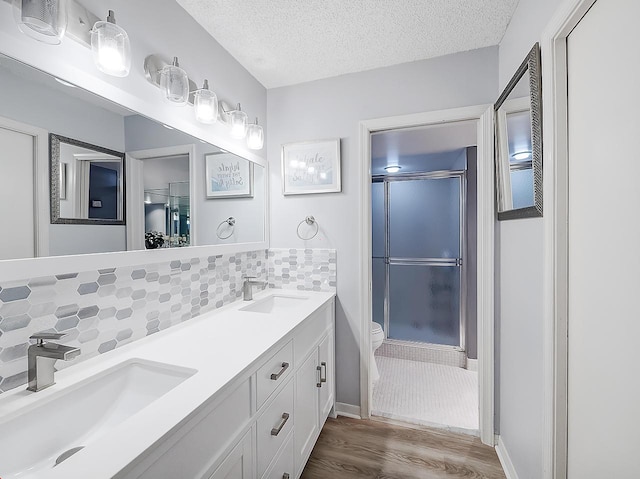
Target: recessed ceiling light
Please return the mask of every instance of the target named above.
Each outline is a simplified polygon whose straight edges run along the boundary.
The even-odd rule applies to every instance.
[[[59,83],[67,87],[74,88],[76,88],[76,86],[68,82],[56,77],[53,78]]]
[[[398,172],[401,168],[401,166],[397,165],[391,165],[384,168],[388,173],[394,173]]]
[[[513,154],[511,157],[517,161],[525,160],[526,159],[531,158],[532,152],[530,151],[521,151]]]

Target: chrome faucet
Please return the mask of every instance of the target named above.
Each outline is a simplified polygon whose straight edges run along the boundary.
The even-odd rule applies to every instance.
[[[44,340],[58,340],[67,335],[64,333],[55,333],[41,332],[33,335],[29,338],[36,340],[36,344],[31,345],[28,349],[28,385],[27,390],[37,392],[55,384],[54,377],[54,365],[56,360],[60,359],[64,361],[73,359],[79,355],[81,351],[80,349],[55,343],[48,343]]]
[[[244,276],[243,291],[243,297],[244,301],[249,301],[253,300],[253,292],[252,285],[266,286],[266,282],[257,281],[253,281],[257,277],[248,276]]]

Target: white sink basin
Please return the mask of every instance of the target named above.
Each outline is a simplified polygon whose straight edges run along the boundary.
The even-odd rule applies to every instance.
[[[88,445],[174,388],[194,374],[196,370],[136,359],[132,359],[38,401],[0,420],[0,478],[9,479],[38,477],[39,472],[54,467],[61,456],[72,449]]]
[[[262,299],[240,309],[240,311],[267,313],[265,314],[283,312],[296,307],[309,298],[305,297],[280,295],[272,295],[263,299]]]

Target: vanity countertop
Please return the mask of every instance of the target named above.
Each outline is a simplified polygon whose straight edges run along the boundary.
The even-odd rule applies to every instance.
[[[22,387],[0,395],[0,422],[53,397],[61,391],[127,360],[138,359],[157,362],[197,370],[195,374],[154,402],[81,450],[70,459],[51,469],[38,471],[35,476],[25,475],[25,479],[36,476],[41,479],[87,479],[111,478],[206,402],[219,393],[234,379],[253,366],[270,348],[289,335],[313,313],[332,299],[336,293],[270,289],[256,295],[252,303],[272,295],[303,297],[307,299],[279,314],[239,311],[250,303],[241,300],[107,353],[81,362],[56,373],[56,385],[37,393],[30,393]]]

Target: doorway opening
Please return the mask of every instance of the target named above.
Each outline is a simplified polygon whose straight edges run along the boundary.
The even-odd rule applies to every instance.
[[[479,425],[477,369],[477,327],[475,309],[476,278],[475,255],[467,252],[476,248],[474,221],[476,211],[476,124],[471,121],[378,132],[371,135],[372,207],[372,309],[374,334],[377,338],[372,366],[373,398],[372,415],[427,425],[442,426],[477,434]]]
[[[365,173],[363,181],[362,275],[369,288],[363,294],[363,329],[361,359],[361,417],[380,416],[412,423],[446,428],[480,436],[485,444],[494,445],[493,405],[493,230],[495,221],[493,179],[492,109],[486,107],[466,108],[366,121],[361,123],[361,154]]]

